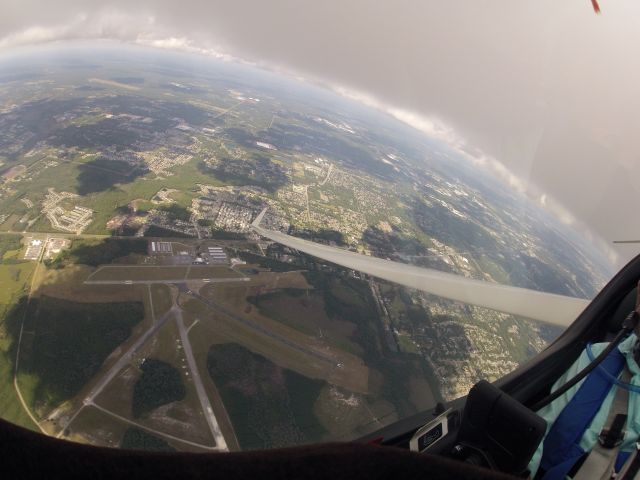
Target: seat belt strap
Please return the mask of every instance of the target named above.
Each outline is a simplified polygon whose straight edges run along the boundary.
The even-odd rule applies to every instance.
[[[591,480],[595,479],[608,480],[614,476],[616,459],[625,434],[624,428],[626,424],[629,400],[629,391],[621,386],[616,386],[614,398],[607,419],[595,445],[578,471],[574,476],[573,480]],[[624,368],[620,377],[621,382],[628,383],[631,378],[631,374],[625,362]]]

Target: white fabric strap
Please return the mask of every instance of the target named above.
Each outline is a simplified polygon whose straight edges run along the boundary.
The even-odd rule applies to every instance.
[[[619,445],[613,448],[606,448],[598,441],[579,470],[573,478],[575,480],[609,480],[615,476],[615,464],[620,449]],[[621,414],[626,416],[628,412],[629,392],[626,388],[619,386],[615,386],[616,392],[603,429],[610,430],[617,415]],[[625,362],[624,368],[619,380],[625,383],[629,382],[631,378],[631,374]]]

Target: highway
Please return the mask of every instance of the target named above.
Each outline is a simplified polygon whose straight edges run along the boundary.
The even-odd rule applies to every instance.
[[[590,301],[581,299],[467,278],[457,275],[360,254],[339,248],[316,243],[260,227],[260,223],[267,209],[265,208],[256,218],[252,224],[253,231],[275,242],[335,264],[402,285],[452,300],[487,308],[544,322],[565,327],[572,323],[581,312],[589,305]]]
[[[199,372],[188,336],[188,332],[185,326],[181,310],[177,310],[175,317],[184,351],[185,355],[200,402],[203,412],[210,430],[214,438],[217,449],[221,451],[228,451],[228,447],[213,411],[211,404],[207,395]]]

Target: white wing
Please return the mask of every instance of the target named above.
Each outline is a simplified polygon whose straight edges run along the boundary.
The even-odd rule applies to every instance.
[[[275,242],[344,267],[449,299],[492,309],[556,325],[567,326],[583,311],[590,302],[586,300],[472,279],[431,269],[413,266],[364,255],[338,248],[316,243],[295,237],[276,231],[265,229],[259,226],[266,209],[253,222],[252,227],[257,233]]]

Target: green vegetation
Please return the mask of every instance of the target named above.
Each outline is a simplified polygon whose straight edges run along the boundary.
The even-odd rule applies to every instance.
[[[347,321],[337,321],[329,319],[325,312],[323,294],[314,290],[309,291],[301,288],[284,288],[252,296],[247,297],[247,301],[256,306],[261,315],[277,321],[296,329],[308,335],[315,336],[322,331],[322,338],[330,344],[344,351],[357,355],[361,354],[361,348],[349,339],[354,324]]]
[[[109,160],[103,158],[99,158],[82,164],[78,166],[79,173],[77,177],[78,184],[76,188],[79,195],[86,195],[97,192],[108,190],[119,184],[133,182],[139,177],[146,175],[149,171],[144,167],[131,166],[128,162]],[[85,125],[75,128],[99,128],[101,121],[93,125]],[[96,148],[95,145],[88,145],[88,147]]]
[[[47,265],[53,268],[61,268],[70,264],[82,264],[95,266],[112,263],[116,260],[132,254],[147,254],[147,241],[142,239],[120,239],[86,240],[74,240],[70,249],[64,251],[54,260]]]
[[[22,262],[14,263],[0,264],[0,325],[6,311],[19,297],[25,293],[26,284],[35,268],[35,262]]]
[[[320,229],[312,231],[304,230],[297,230],[291,233],[295,236],[302,238],[321,243],[333,243],[339,246],[345,246],[346,244],[343,233],[330,229]]]
[[[0,262],[4,261],[4,256],[9,252],[21,249],[21,236],[19,235],[5,234],[7,235],[0,235]]]
[[[279,447],[296,444],[320,441],[325,433],[313,410],[315,402],[326,382],[311,379],[289,370],[281,368],[262,356],[253,353],[236,343],[211,346],[208,354],[207,367],[210,375],[220,392],[232,422],[242,450]]]
[[[368,367],[376,370],[382,374],[384,381],[381,387],[380,395],[394,406],[401,417],[416,413],[415,407],[410,401],[410,380],[413,375],[428,379],[433,392],[440,401],[438,385],[429,367],[422,358],[415,354],[398,352],[391,348],[387,339],[390,333],[386,332],[379,314],[375,307],[375,302],[367,282],[350,277],[342,270],[343,274],[314,271],[304,272],[306,280],[323,294],[327,316],[335,320],[343,319],[354,323],[358,326],[350,339],[362,347],[364,352],[362,356]]]
[[[24,316],[25,298],[9,314],[6,322],[8,334],[12,340],[10,355],[15,358],[18,337],[24,317],[24,332],[20,352],[20,375],[29,381],[25,389],[33,407],[45,409],[52,408],[73,397],[97,373],[107,356],[130,336],[134,326],[142,320],[144,315],[142,303],[134,302],[106,303],[79,303],[46,296],[31,299]]]
[[[244,251],[237,251],[238,255],[241,259],[246,261],[247,263],[256,264],[276,272],[282,272],[300,270],[300,266],[290,264],[276,260],[272,258],[266,257],[248,252]]]
[[[240,233],[227,231],[219,229],[211,229],[211,238],[221,240],[246,240],[246,235]]]
[[[168,205],[162,205],[158,207],[158,210],[165,212],[169,215],[170,218],[176,220],[189,221],[191,213],[188,209],[175,203]]]
[[[130,427],[125,432],[120,444],[120,448],[133,450],[164,451],[166,452],[177,451],[164,440],[145,431],[134,427]]]
[[[147,237],[152,237],[165,238],[169,237],[178,238],[192,238],[192,236],[184,233],[154,225],[150,225],[146,230],[144,236]]]
[[[184,399],[186,392],[179,370],[167,363],[156,359],[147,358],[141,365],[142,375],[136,383],[134,387],[132,403],[132,410],[134,418],[138,418],[146,415],[157,408],[168,403]]]
[[[222,158],[216,165],[211,165],[201,161],[198,165],[200,172],[206,175],[212,175],[224,183],[230,185],[242,186],[246,185],[259,186],[271,192],[275,192],[284,185],[286,185],[288,181],[285,171],[278,163],[274,162],[268,157],[261,154],[252,153],[240,158],[228,157]]]
[[[6,334],[4,327],[0,323],[0,377],[3,381],[0,384],[0,417],[10,422],[30,429],[37,430],[36,426],[31,420],[20,403],[13,385],[14,365],[15,353],[11,347],[13,339]],[[14,305],[13,310],[16,315],[20,315],[23,310]]]
[[[17,264],[0,264],[0,318],[0,379],[4,380],[0,385],[0,417],[18,425],[36,430],[35,426],[21,405],[16,394],[12,381],[14,372],[15,351],[12,347],[14,343],[14,339],[7,330],[5,318],[12,317],[22,318],[23,315],[28,283],[35,267],[35,262],[24,262]]]

